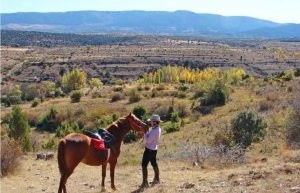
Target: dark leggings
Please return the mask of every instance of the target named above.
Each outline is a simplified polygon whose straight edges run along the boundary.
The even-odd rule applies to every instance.
[[[147,148],[146,147],[143,155],[142,164],[143,167],[147,167],[147,166],[150,160],[152,166],[155,167],[157,166],[156,158],[157,152],[157,150],[151,150]]]

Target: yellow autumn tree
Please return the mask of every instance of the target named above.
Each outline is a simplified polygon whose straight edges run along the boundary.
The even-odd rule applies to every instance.
[[[86,73],[78,69],[74,69],[69,73],[64,74],[62,78],[62,85],[64,89],[66,92],[70,92],[74,90],[78,90],[82,88],[86,85],[86,79],[87,81],[86,74]]]

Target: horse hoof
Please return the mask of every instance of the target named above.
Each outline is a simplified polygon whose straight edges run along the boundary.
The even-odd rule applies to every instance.
[[[101,190],[101,192],[106,192],[106,188],[104,187],[102,187]]]
[[[112,189],[114,191],[116,191],[117,190],[115,186],[113,186]]]

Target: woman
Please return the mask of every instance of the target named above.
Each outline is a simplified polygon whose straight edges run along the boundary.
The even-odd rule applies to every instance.
[[[160,182],[159,177],[159,169],[157,163],[156,157],[157,153],[157,149],[161,133],[161,129],[159,125],[160,121],[161,122],[159,115],[152,115],[148,120],[150,123],[152,127],[151,131],[149,131],[144,135],[146,143],[145,145],[145,149],[142,160],[142,167],[143,181],[141,185],[142,188],[147,187],[149,187],[148,180],[148,175],[147,166],[150,161],[154,171],[154,178],[152,184],[157,184]]]

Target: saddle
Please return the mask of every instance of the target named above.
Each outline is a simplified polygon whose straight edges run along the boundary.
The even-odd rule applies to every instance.
[[[102,150],[110,149],[115,142],[115,137],[106,130],[99,128],[97,132],[92,132],[87,130],[85,132],[84,130],[84,134],[90,137],[92,141],[93,146],[97,149]]]

